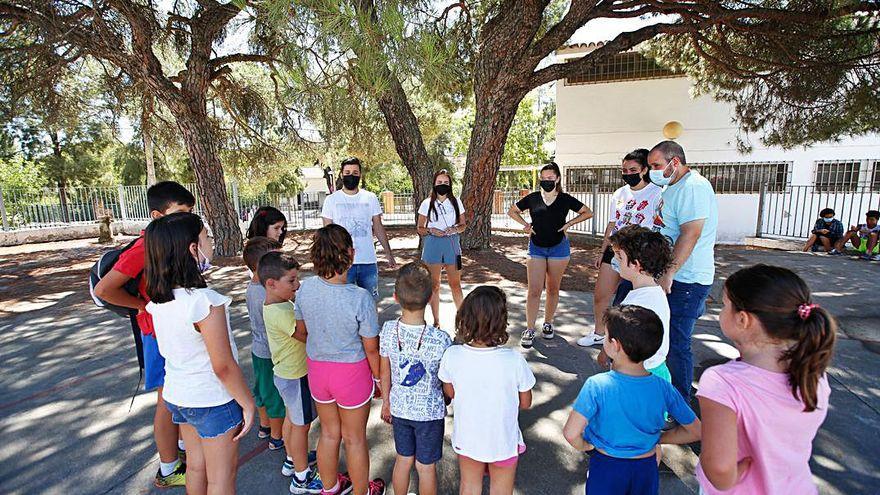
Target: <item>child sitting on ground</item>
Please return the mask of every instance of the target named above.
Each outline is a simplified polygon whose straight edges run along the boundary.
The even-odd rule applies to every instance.
[[[865,223],[851,226],[847,232],[837,243],[836,247],[829,253],[836,255],[844,254],[847,242],[851,242],[852,246],[857,252],[862,253],[862,259],[880,261],[880,211],[876,210],[869,210],[865,216]]]
[[[432,297],[433,287],[431,273],[423,262],[412,262],[399,269],[393,298],[401,305],[402,317],[386,322],[380,334],[381,380],[383,403],[381,415],[383,420],[392,425],[397,456],[393,473],[392,484],[396,494],[408,494],[411,470],[414,464],[419,476],[419,495],[433,495],[437,493],[436,464],[442,457],[446,408],[440,382],[437,376],[442,356],[452,342],[448,334],[425,321],[425,310]]]
[[[586,486],[586,494],[655,495],[659,493],[658,463],[655,458],[655,449],[658,443],[691,443],[700,439],[700,421],[671,383],[646,371],[643,361],[656,353],[661,344],[663,333],[662,323],[653,311],[637,306],[612,307],[604,314],[608,332],[602,347],[613,361],[612,370],[592,376],[586,380],[574,404],[563,430],[563,435],[571,446],[581,451],[597,450],[591,457]],[[662,433],[666,411],[678,422],[679,426]]]
[[[243,260],[252,274],[246,290],[246,302],[252,337],[252,360],[255,382],[252,390],[259,413],[260,423],[258,434],[259,439],[269,439],[269,450],[278,450],[284,448],[282,436],[282,426],[285,415],[284,404],[273,382],[273,368],[270,349],[263,317],[263,307],[266,296],[266,290],[261,284],[257,273],[259,259],[268,252],[280,250],[282,244],[266,237],[260,236],[248,239],[243,250]]]
[[[840,220],[835,219],[835,211],[830,208],[825,208],[820,211],[819,217],[816,221],[810,236],[803,249],[804,252],[815,251],[820,244],[826,253],[832,252],[844,233],[844,226]]]
[[[788,494],[808,495],[818,493],[809,465],[813,441],[829,410],[830,387],[825,373],[833,354],[837,326],[831,315],[812,301],[810,290],[801,278],[786,268],[757,265],[735,272],[725,283],[720,323],[723,334],[732,341],[741,354],[740,359],[706,369],[700,379],[697,394],[703,419],[703,440],[697,474],[702,493],[709,495],[721,494],[752,495]]]
[[[379,478],[369,481],[369,453],[366,430],[371,400],[378,390],[380,368],[378,315],[371,292],[347,282],[347,275],[354,259],[352,236],[341,225],[331,224],[315,231],[310,253],[317,276],[304,279],[298,292],[295,306],[297,331],[307,332],[306,348],[310,392],[317,405],[318,416],[321,422],[321,433],[318,444],[318,466],[326,495],[352,492],[358,495],[379,495],[384,493],[385,481]],[[341,439],[345,438],[345,452],[348,474],[337,473]]]
[[[461,495],[477,495],[481,493],[484,473],[488,470],[490,481],[490,492],[494,495],[512,494],[518,458],[526,449],[518,422],[519,410],[530,408],[535,378],[526,361],[519,352],[504,346],[509,337],[507,330],[508,315],[505,295],[498,287],[480,286],[471,292],[464,300],[456,316],[456,340],[463,344],[450,347],[443,356],[438,374],[445,392],[454,402],[454,426],[451,445],[459,457]]]
[[[320,493],[322,486],[318,473],[310,469],[308,437],[311,422],[317,417],[311,396],[307,371],[305,342],[307,336],[304,328],[297,326],[293,298],[299,286],[297,275],[299,263],[291,256],[276,251],[267,253],[258,262],[258,275],[266,291],[263,313],[274,370],[274,384],[283,399],[287,412],[283,426],[284,443],[291,466],[285,465],[281,474],[292,475],[290,492],[294,494]]]

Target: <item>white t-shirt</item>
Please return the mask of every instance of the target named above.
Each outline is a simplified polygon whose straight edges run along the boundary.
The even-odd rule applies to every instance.
[[[615,224],[612,230],[612,234],[624,227],[630,225],[639,225],[646,228],[652,228],[657,208],[661,200],[663,189],[652,183],[635,192],[627,185],[620,188],[613,193],[610,204],[609,221]]]
[[[337,191],[326,197],[322,209],[321,216],[345,228],[352,237],[355,251],[354,264],[373,264],[377,261],[373,236],[372,221],[374,217],[383,213],[376,195],[361,188],[356,194],[350,195],[341,190]]]
[[[651,310],[657,314],[663,325],[663,336],[661,345],[658,351],[651,357],[644,361],[644,366],[647,371],[664,363],[669,350],[670,318],[670,310],[666,294],[662,287],[655,285],[631,290],[620,305],[633,305],[642,307]]]
[[[165,378],[163,396],[166,401],[181,407],[211,407],[226,404],[233,399],[220,380],[214,373],[203,337],[196,329],[195,324],[204,320],[213,306],[225,306],[227,331],[233,357],[238,361],[238,354],[230,326],[228,307],[232,299],[207,288],[188,289],[178,288],[173,290],[174,300],[159,304],[150,301],[145,308],[152,317],[159,350],[165,359]]]
[[[427,217],[427,227],[445,230],[456,224],[456,219],[455,210],[449,198],[446,198],[443,202],[435,201],[435,211],[429,215],[430,198],[426,198],[421,204],[418,210],[418,214]],[[463,204],[457,197],[455,199],[459,207],[459,218],[462,218],[465,211]]]
[[[524,443],[518,421],[519,407],[519,392],[529,391],[535,384],[535,378],[526,361],[518,351],[504,347],[478,348],[467,345],[455,345],[447,349],[441,361],[438,376],[442,382],[452,384],[455,390],[454,406],[454,425],[452,437],[452,445],[455,452],[479,461],[489,463],[508,459],[518,455],[518,446]]]

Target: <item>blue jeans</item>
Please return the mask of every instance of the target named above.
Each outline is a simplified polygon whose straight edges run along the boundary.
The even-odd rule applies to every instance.
[[[378,267],[376,263],[370,264],[355,264],[350,267],[347,276],[347,282],[356,285],[369,291],[374,300],[378,300],[379,296],[378,289]]]
[[[691,338],[696,321],[705,312],[705,302],[712,286],[693,283],[684,283],[673,281],[671,292],[666,296],[670,307],[670,347],[666,360],[672,379],[672,383],[686,401],[690,402],[693,376],[693,356],[691,346]]]

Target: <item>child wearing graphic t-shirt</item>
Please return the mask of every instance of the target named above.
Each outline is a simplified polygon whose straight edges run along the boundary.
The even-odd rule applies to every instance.
[[[442,456],[446,408],[438,373],[442,356],[452,342],[448,334],[426,322],[424,318],[426,307],[431,298],[433,287],[430,271],[423,262],[414,262],[401,267],[396,280],[394,298],[401,305],[402,317],[385,323],[380,334],[381,378],[383,402],[382,419],[392,425],[397,456],[392,481],[395,493],[409,493],[410,471],[414,464],[419,474],[419,493],[424,495],[437,494],[436,463]]]

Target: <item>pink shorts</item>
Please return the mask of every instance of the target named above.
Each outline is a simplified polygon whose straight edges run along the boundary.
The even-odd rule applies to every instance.
[[[526,445],[520,444],[518,447],[518,454],[510,458],[490,463],[487,463],[486,467],[485,474],[488,474],[488,465],[491,464],[496,467],[503,467],[501,468],[511,467],[516,465],[518,461],[518,457],[526,451]],[[462,455],[462,457],[468,457],[463,455]]]
[[[356,409],[366,404],[372,399],[374,392],[374,384],[372,374],[367,359],[352,363],[342,363],[307,360],[308,377],[311,396],[316,402],[324,404],[335,403],[340,407],[346,409]]]

